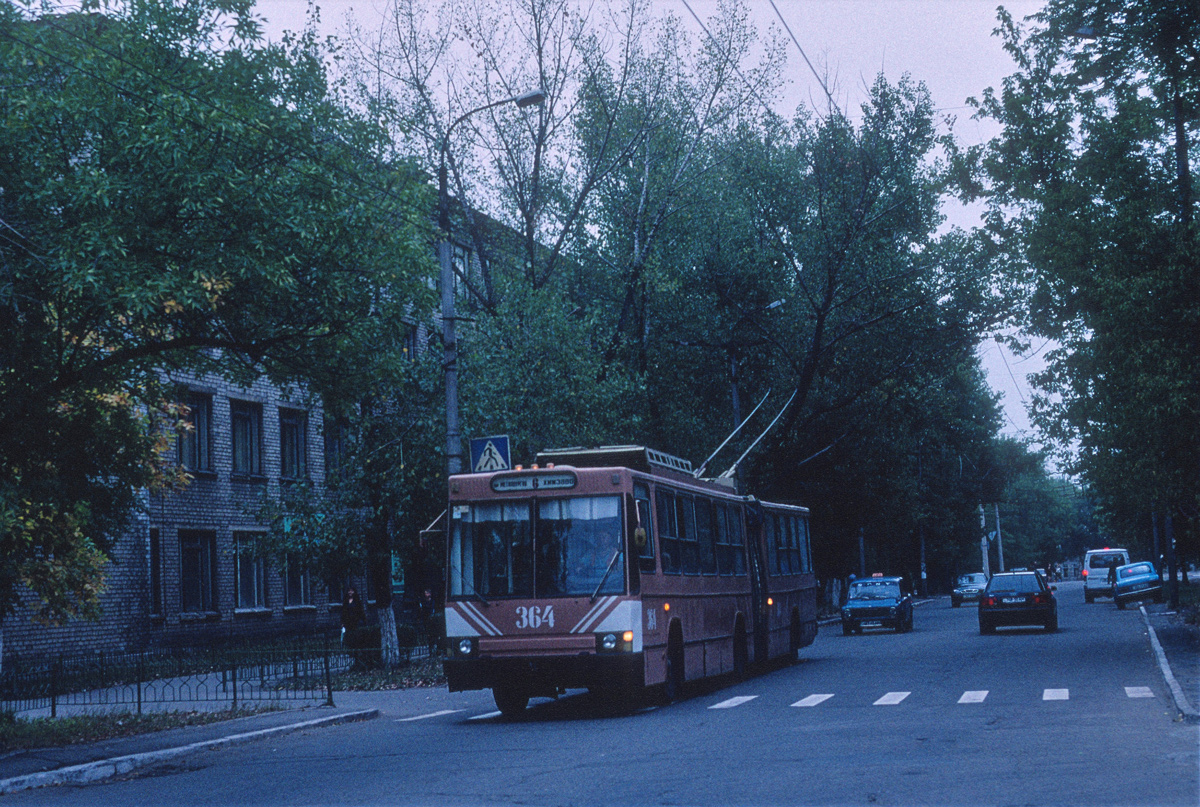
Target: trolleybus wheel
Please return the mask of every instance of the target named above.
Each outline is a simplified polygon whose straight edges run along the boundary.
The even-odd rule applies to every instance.
[[[505,717],[517,716],[523,713],[527,706],[529,698],[528,694],[513,686],[495,686],[493,690],[493,696],[497,707]]]

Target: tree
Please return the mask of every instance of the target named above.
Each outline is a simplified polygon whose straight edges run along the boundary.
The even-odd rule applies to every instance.
[[[133,0],[123,3],[86,2],[82,13],[37,16],[35,7],[0,6],[0,122],[6,134],[0,143],[0,407],[0,614],[10,614],[26,587],[43,602],[42,615],[53,620],[93,613],[104,576],[105,551],[135,510],[139,490],[184,483],[163,452],[181,421],[164,378],[172,370],[305,383],[314,393],[334,388],[331,379],[354,377],[340,354],[367,331],[362,325],[386,298],[400,317],[407,301],[422,299],[428,261],[419,206],[427,200],[408,172],[375,159],[386,142],[376,124],[351,112],[328,81],[312,32],[277,45],[262,45],[249,0],[206,0],[185,4]]]
[[[1198,83],[1196,49],[1200,36],[1200,17],[1194,4],[1160,0],[1148,3],[1063,0],[1051,3],[1025,27],[1002,13],[998,30],[1019,68],[999,91],[989,90],[978,103],[979,113],[1001,122],[1004,133],[970,158],[978,161],[990,212],[988,230],[1002,250],[1011,289],[1028,303],[1027,333],[1056,340],[1035,399],[1035,422],[1071,454],[1111,527],[1131,537],[1131,525],[1148,524],[1151,511],[1194,517],[1197,513],[1200,381],[1193,358],[1200,346],[1200,295],[1190,145],[1195,136]]]

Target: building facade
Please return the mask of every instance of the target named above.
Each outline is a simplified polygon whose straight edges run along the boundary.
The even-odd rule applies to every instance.
[[[99,621],[76,620],[58,628],[32,622],[30,610],[23,610],[5,619],[4,653],[7,658],[35,658],[85,652],[124,652],[158,647],[191,646],[304,635],[335,629],[340,623],[341,585],[313,578],[300,562],[282,562],[254,557],[244,551],[265,528],[259,517],[265,495],[277,499],[283,486],[309,484],[318,492],[325,484],[323,413],[320,404],[298,387],[280,388],[261,378],[248,387],[235,386],[216,376],[171,376],[180,400],[190,408],[191,430],[175,439],[174,460],[186,469],[192,481],[180,491],[144,495],[144,509],[114,545]]]

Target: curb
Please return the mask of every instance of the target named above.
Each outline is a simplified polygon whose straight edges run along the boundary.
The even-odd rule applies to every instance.
[[[1191,705],[1186,695],[1172,672],[1164,650],[1150,621],[1144,606],[1138,606],[1149,635],[1151,645],[1155,654],[1165,681],[1172,694],[1175,706],[1184,721],[1190,723],[1200,723],[1200,714]]]
[[[273,736],[309,729],[374,719],[380,715],[379,709],[370,709],[233,735],[177,747],[101,760],[0,780],[0,795],[51,785],[85,785],[201,751],[234,746]]]

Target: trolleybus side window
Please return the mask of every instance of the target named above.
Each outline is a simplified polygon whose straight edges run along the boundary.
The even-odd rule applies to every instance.
[[[594,594],[618,594],[624,591],[624,550],[619,496],[596,496],[543,500],[538,503],[537,538],[537,596],[590,596]]]
[[[718,505],[710,500],[703,498],[698,498],[696,502],[696,522],[699,545],[699,570],[702,574],[711,575],[717,573],[717,561],[714,537],[713,511]]]
[[[634,483],[634,496],[636,511],[636,524],[644,530],[646,535],[645,544],[639,549],[638,560],[641,573],[653,573],[655,569],[655,551],[653,521],[650,500],[649,487],[642,483]]]
[[[694,575],[698,573],[699,551],[695,521],[695,507],[694,500],[691,496],[677,495],[676,500],[678,517],[677,521],[682,557],[682,570],[684,574]]]
[[[746,575],[746,564],[744,534],[742,524],[742,508],[738,506],[729,506],[728,511],[728,523],[730,534],[730,541],[733,546],[734,566],[734,575],[739,576]]]
[[[767,550],[767,567],[770,573],[774,574],[780,572],[780,558],[778,548],[778,538],[777,519],[774,514],[764,511],[762,515],[763,522],[762,528]]]
[[[802,519],[798,516],[794,515],[789,517],[789,553],[792,558],[792,569],[793,573],[800,573],[804,571],[802,552],[802,540],[801,525]]]
[[[721,575],[729,576],[734,574],[734,558],[735,550],[733,546],[728,522],[730,515],[728,506],[724,503],[719,502],[714,505],[714,528],[716,543],[718,568]]]
[[[808,572],[812,570],[811,561],[811,550],[809,537],[808,520],[804,517],[798,518],[798,536],[801,558],[801,567],[803,571]]]
[[[675,497],[672,491],[660,487],[656,489],[657,515],[657,524],[662,556],[662,566],[665,573],[678,574],[681,569],[681,558],[677,527]]]

